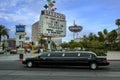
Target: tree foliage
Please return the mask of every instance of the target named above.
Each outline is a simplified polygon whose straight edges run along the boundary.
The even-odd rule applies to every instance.
[[[106,54],[107,50],[113,50],[110,48],[113,48],[117,50],[118,50],[118,49],[120,45],[120,44],[116,44],[115,42],[117,37],[117,33],[116,30],[113,30],[109,32],[108,33],[107,29],[102,30],[104,31],[100,31],[99,30],[98,35],[92,33],[91,32],[88,36],[84,35],[81,42],[81,39],[80,42],[76,42],[73,40],[71,40],[71,41],[67,43],[63,43],[61,44],[62,48],[70,48],[68,49],[72,50],[70,49],[75,50],[76,47],[80,47],[82,51],[83,49],[95,52],[97,55],[106,55],[105,52]],[[110,43],[112,44],[109,44]]]
[[[112,30],[108,35],[108,41],[111,43],[115,42],[116,38],[117,38],[117,34],[116,30]]]
[[[120,19],[117,19],[115,23],[119,28],[120,26]]]
[[[8,39],[9,37],[8,30],[4,25],[0,25],[0,43],[1,41],[2,36],[7,36]]]

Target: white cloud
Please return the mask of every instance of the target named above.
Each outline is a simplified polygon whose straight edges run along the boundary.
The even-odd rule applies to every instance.
[[[7,20],[5,21],[14,21],[12,22],[20,21],[25,19],[25,17],[21,15],[14,14],[10,13],[12,14],[2,13],[0,13],[1,17],[0,15],[0,18]]]

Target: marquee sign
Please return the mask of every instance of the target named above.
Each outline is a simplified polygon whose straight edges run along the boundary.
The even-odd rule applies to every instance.
[[[58,37],[65,37],[66,35],[66,24],[65,15],[60,13],[49,11],[51,10],[42,10],[41,13],[40,20],[39,24],[40,22],[40,28],[41,32],[40,30],[41,34],[41,35],[45,36]]]

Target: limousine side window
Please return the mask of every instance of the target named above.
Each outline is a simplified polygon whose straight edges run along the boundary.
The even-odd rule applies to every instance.
[[[91,55],[92,58],[96,58],[96,55],[92,54]]]
[[[49,52],[47,56],[49,57],[51,54]]]
[[[78,53],[78,58],[80,55],[80,53]]]
[[[44,53],[39,56],[41,57],[47,57],[49,55],[46,53]]]
[[[63,53],[62,56],[63,58],[65,55],[65,53]]]
[[[65,53],[65,57],[78,57],[78,53]]]
[[[52,57],[61,57],[62,55],[62,53],[53,53],[49,56]]]
[[[90,54],[88,53],[82,53],[81,52],[80,57],[90,57]]]

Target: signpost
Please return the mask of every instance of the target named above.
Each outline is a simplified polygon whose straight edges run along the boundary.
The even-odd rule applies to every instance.
[[[22,45],[25,40],[25,36],[26,34],[25,29],[25,25],[16,25],[16,46],[19,47],[17,46],[21,47],[24,46]]]

